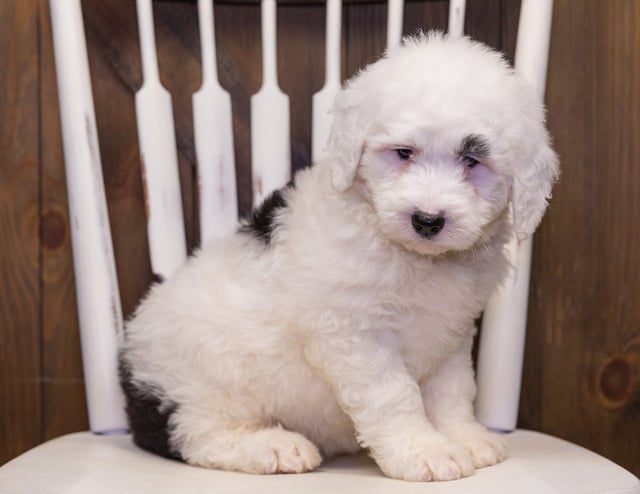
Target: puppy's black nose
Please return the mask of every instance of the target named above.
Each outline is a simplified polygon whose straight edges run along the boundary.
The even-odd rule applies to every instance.
[[[445,219],[443,214],[433,215],[417,211],[412,216],[411,220],[413,227],[417,233],[427,238],[432,237],[439,233],[443,228],[445,224]]]

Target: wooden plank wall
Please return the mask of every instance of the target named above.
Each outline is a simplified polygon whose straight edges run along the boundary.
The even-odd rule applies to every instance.
[[[41,416],[43,404],[41,372],[42,288],[40,275],[41,263],[39,233],[41,202],[40,195],[39,110],[39,64],[38,5],[34,2],[14,2],[0,3],[0,65],[2,72],[0,79],[0,314],[0,429],[0,461],[41,440]]]
[[[554,434],[594,449],[640,475],[640,248],[640,168],[635,159],[640,153],[640,70],[638,66],[640,3],[623,0],[556,0],[548,82],[549,123],[564,169],[550,211],[536,237],[520,425]],[[48,438],[87,427],[76,313],[62,152],[47,0],[3,0],[0,4],[0,258],[0,464]],[[85,0],[84,8],[105,179],[124,313],[129,314],[150,282],[133,100],[141,79],[134,1]],[[160,69],[165,86],[173,93],[185,218],[190,249],[198,242],[191,99],[200,82],[199,45],[195,1],[155,1]],[[310,154],[310,95],[322,86],[324,65],[324,8],[320,2],[300,1],[279,7],[280,84],[291,97],[294,169],[308,165]],[[256,2],[215,4],[221,81],[232,94],[241,214],[250,209],[249,97],[260,86],[259,8]],[[378,55],[384,46],[385,5],[375,2],[347,2],[343,16],[343,76],[348,76]],[[513,55],[519,0],[468,0],[467,33]],[[409,1],[406,8],[405,34],[421,26],[446,27],[447,1]]]
[[[585,445],[640,473],[640,164],[637,158],[640,145],[640,2],[590,0],[577,2],[557,1],[553,30],[547,96],[549,125],[563,166],[563,177],[554,192],[551,209],[536,238],[525,367],[524,392],[521,402],[521,422]]]

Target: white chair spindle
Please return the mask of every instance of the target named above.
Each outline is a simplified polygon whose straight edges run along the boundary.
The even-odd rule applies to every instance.
[[[170,94],[161,84],[159,77],[154,33],[152,4],[151,0],[137,0],[137,9],[143,72],[143,83],[135,98],[138,134],[147,208],[147,225],[152,271],[161,279],[169,278],[185,261],[187,253],[182,206],[172,103]]]
[[[341,87],[341,53],[341,18],[342,4],[341,0],[327,0],[326,5],[327,12],[326,16],[325,72],[325,83],[321,90],[313,94],[312,107],[312,160],[316,161],[320,156],[327,141],[333,119],[330,113],[335,97]]]
[[[201,244],[212,238],[218,238],[226,236],[234,230],[238,220],[236,183],[231,100],[229,93],[223,89],[218,81],[214,23],[213,0],[198,0],[198,11],[200,31],[202,60],[202,86],[193,96],[194,137],[197,158]]]
[[[540,100],[544,100],[545,91],[553,8],[553,0],[522,0],[520,18],[515,56],[515,69],[523,75],[534,88]]]
[[[448,34],[455,39],[464,36],[464,29],[466,5],[466,0],[450,0],[449,5]]]
[[[255,207],[274,190],[280,188],[288,182],[291,176],[289,97],[279,89],[277,77],[276,16],[277,5],[275,0],[261,0],[263,75],[262,85],[259,91],[251,97],[251,130],[253,203]]]
[[[387,29],[387,45],[386,43],[387,50],[391,49],[399,45],[401,41],[403,29],[404,0],[388,0]]]
[[[519,400],[524,350],[532,245],[532,238],[520,242],[514,239],[509,246],[510,259],[515,268],[510,276],[491,298],[484,313],[478,358],[476,412],[478,420],[490,429],[510,431],[516,428]],[[515,60],[515,67],[534,87],[540,99],[544,99],[544,93],[552,16],[553,0],[522,0]]]
[[[117,348],[122,337],[123,323],[104,187],[81,8],[79,0],[50,0],[50,5],[63,139],[75,278],[85,383],[90,429],[96,433],[124,432],[127,427],[122,392],[118,381],[117,362]]]

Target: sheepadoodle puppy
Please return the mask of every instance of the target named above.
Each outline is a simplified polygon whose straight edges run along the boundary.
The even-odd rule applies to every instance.
[[[274,193],[232,237],[203,246],[169,281],[153,286],[127,326],[120,367],[134,441],[141,447],[198,466],[255,473],[304,472],[318,467],[324,457],[366,449],[387,476],[414,481],[446,480],[469,476],[477,469],[500,462],[506,454],[502,439],[475,422],[473,411],[475,385],[470,353],[475,323],[489,296],[510,269],[503,249],[511,235],[530,236],[540,221],[559,167],[544,125],[544,110],[529,86],[509,67],[500,54],[477,42],[434,33],[410,38],[350,80],[336,99],[334,123],[323,159],[296,174],[295,183]]]

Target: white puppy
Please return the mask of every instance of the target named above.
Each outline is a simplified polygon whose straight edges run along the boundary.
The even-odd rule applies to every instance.
[[[418,481],[455,479],[473,474],[474,469],[497,463],[506,456],[503,441],[475,422],[473,411],[475,388],[470,352],[478,315],[509,267],[503,249],[513,230],[522,237],[531,234],[541,219],[559,166],[544,126],[544,109],[529,88],[496,52],[476,42],[433,34],[412,37],[352,79],[336,100],[334,125],[324,158],[313,167],[299,172],[294,184],[274,194],[233,237],[205,246],[172,279],[153,287],[128,325],[121,357],[121,373],[134,440],[144,448],[200,466],[259,473],[302,472],[317,468],[322,458],[367,448],[384,473],[394,478]]]

